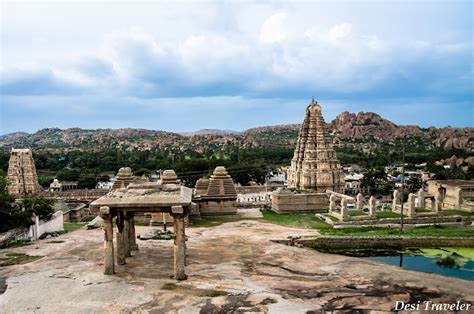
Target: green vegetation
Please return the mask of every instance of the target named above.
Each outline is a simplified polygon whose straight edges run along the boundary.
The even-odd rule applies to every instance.
[[[415,210],[416,213],[424,213],[431,212],[429,209],[418,207],[416,207]]]
[[[89,216],[83,217],[81,220],[81,222],[85,222],[86,223],[90,222],[94,219],[95,219],[96,216],[91,215]]]
[[[287,226],[294,227],[309,229],[328,229],[333,227],[316,217],[314,213],[301,213],[283,214],[279,214],[273,211],[269,210],[261,210],[263,216],[263,220],[274,223]]]
[[[14,228],[22,227],[26,228],[33,224],[32,218],[35,214],[41,219],[49,219],[53,213],[52,205],[54,201],[53,199],[48,199],[36,196],[34,197],[25,197],[19,204],[15,204],[15,198],[9,194],[7,188],[7,178],[4,176],[0,176],[0,232],[4,232]]]
[[[461,210],[457,210],[451,209],[449,210],[443,210],[443,214],[447,216],[452,216],[456,215],[465,216],[473,216],[474,218],[474,212],[469,212]]]
[[[7,253],[5,256],[0,258],[0,267],[2,267],[14,265],[24,264],[35,261],[36,260],[42,258],[42,256],[31,256],[26,254],[20,253]]]
[[[87,224],[85,223],[64,223],[64,230],[68,232],[74,231],[84,227]]]
[[[377,214],[376,215],[377,219],[392,218],[399,218],[401,217],[400,214],[389,211],[379,211],[375,213]]]
[[[16,241],[4,243],[0,243],[0,249],[13,248],[21,247],[26,246],[32,245],[32,243],[31,241],[19,240],[21,241]]]
[[[356,210],[349,210],[348,212],[349,216],[366,216],[367,214],[362,211]]]
[[[39,238],[40,239],[46,239],[48,236],[53,237],[57,237],[68,232],[68,231],[65,230],[63,231],[47,232],[42,234]]]
[[[406,230],[402,233],[397,229],[376,228],[372,227],[356,228],[332,229],[327,229],[321,230],[321,234],[325,235],[346,236],[350,235],[353,236],[400,236],[398,235],[407,236],[423,236],[446,237],[474,237],[474,228],[451,227],[447,226],[428,226],[426,227],[422,227]]]

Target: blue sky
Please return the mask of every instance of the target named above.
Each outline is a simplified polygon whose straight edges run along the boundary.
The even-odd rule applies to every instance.
[[[136,127],[174,131],[185,131],[207,128],[241,130],[256,126],[302,122],[305,107],[313,95],[322,104],[326,121],[332,120],[340,111],[373,111],[399,124],[470,127],[474,124],[473,102],[473,1],[390,1],[237,2],[93,1],[70,2],[57,0],[52,2],[28,1],[1,1],[0,93],[1,113],[0,134],[18,131],[32,132],[45,127],[119,128]]]

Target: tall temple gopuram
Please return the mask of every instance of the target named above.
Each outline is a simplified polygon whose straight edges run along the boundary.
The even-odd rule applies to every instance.
[[[39,184],[32,153],[30,149],[12,149],[8,169],[8,193],[15,196],[24,196],[37,193],[41,191],[40,185]]]
[[[313,190],[321,193],[330,190],[341,193],[343,192],[344,183],[344,179],[340,164],[328,134],[325,122],[322,113],[321,106],[313,99],[306,109],[306,114],[303,123],[300,128],[297,144],[288,174],[289,176],[288,187],[292,188]]]

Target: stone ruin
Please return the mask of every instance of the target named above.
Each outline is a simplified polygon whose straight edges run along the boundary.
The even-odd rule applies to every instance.
[[[133,182],[135,178],[132,171],[130,167],[124,167],[120,168],[116,176],[115,180],[113,184],[112,189],[125,188],[131,183]]]
[[[175,177],[174,171],[169,171],[161,182],[131,183],[125,188],[116,189],[91,203],[91,210],[96,210],[103,220],[104,238],[104,274],[109,275],[115,274],[115,263],[122,265],[126,263],[126,257],[133,257],[132,251],[137,250],[134,221],[135,214],[139,212],[152,213],[166,213],[172,215],[175,236],[174,243],[174,277],[178,280],[186,279],[185,267],[186,261],[186,252],[185,219],[188,215],[192,204],[192,190],[178,184],[176,180],[170,178]],[[116,239],[116,250],[113,243],[114,233],[113,223],[115,218],[117,228]]]
[[[8,193],[14,196],[18,197],[30,195],[38,193],[42,190],[39,184],[34,161],[32,153],[30,149],[12,149],[8,169]]]
[[[232,179],[223,166],[217,166],[209,179],[203,178],[198,180],[196,183],[193,199],[198,205],[197,209],[193,210],[192,217],[198,218],[197,216],[205,217],[210,216],[233,215],[237,214],[236,202],[237,198],[237,193]]]
[[[300,129],[295,151],[288,173],[289,177],[287,186],[291,189],[306,189],[321,193],[330,190],[341,193],[344,187],[344,178],[340,163],[337,157],[327,130],[322,113],[321,106],[313,99],[307,108],[305,117]]]

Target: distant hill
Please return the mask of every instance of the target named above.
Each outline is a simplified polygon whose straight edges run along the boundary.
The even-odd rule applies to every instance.
[[[191,132],[178,133],[140,129],[87,129],[73,128],[67,129],[49,128],[40,130],[32,134],[21,132],[0,137],[0,146],[15,147],[29,147],[39,150],[58,151],[81,150],[96,150],[116,148],[130,150],[148,150],[157,149],[202,152],[212,150],[217,150],[230,146],[242,148],[275,147],[294,148],[299,130],[299,124],[267,126],[249,129],[240,133],[236,131],[208,129]],[[355,113],[343,112],[328,124],[328,130],[338,148],[359,151],[373,151],[383,147],[392,147],[398,149],[397,142],[400,138],[405,137],[410,139],[410,145],[415,145],[423,150],[429,150],[436,147],[447,150],[456,149],[466,150],[470,152],[474,152],[474,128],[453,128],[449,127],[439,128],[432,127],[424,128],[417,126],[399,126],[375,113],[371,112],[363,112]]]
[[[16,139],[24,136],[29,135],[29,133],[18,131],[20,132],[15,132],[2,135],[0,135],[0,140],[9,139]]]
[[[230,130],[210,129],[202,129],[197,131],[191,132],[179,132],[179,134],[185,136],[204,135],[213,135],[226,136],[232,134],[240,134],[240,132]]]

